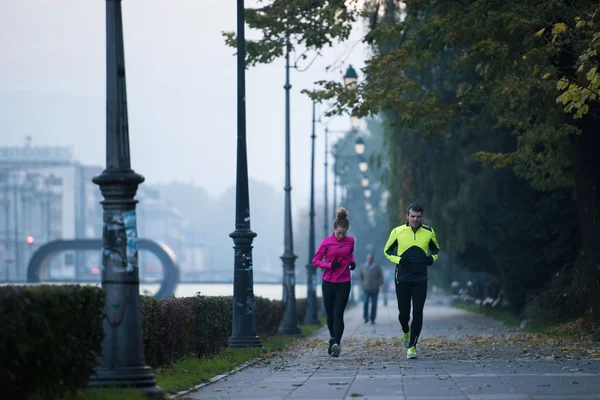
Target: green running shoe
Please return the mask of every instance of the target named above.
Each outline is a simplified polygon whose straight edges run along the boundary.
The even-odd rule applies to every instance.
[[[407,353],[407,359],[415,359],[419,358],[417,356],[416,349],[413,345],[413,347],[408,348]]]
[[[409,327],[409,332],[405,333],[403,331],[402,338],[402,342],[403,340],[404,347],[408,349],[410,346],[410,329]]]

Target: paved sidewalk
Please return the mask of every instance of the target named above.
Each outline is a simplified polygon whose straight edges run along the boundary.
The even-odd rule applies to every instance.
[[[362,303],[346,312],[346,325],[340,358],[327,356],[326,343],[329,336],[326,328],[319,330],[313,337],[300,340],[297,345],[275,357],[263,360],[253,366],[234,374],[185,397],[187,399],[260,399],[265,400],[296,399],[324,400],[358,398],[384,400],[413,399],[417,400],[456,399],[489,400],[528,399],[600,399],[600,348],[595,344],[579,349],[574,354],[567,343],[537,335],[522,334],[486,317],[459,310],[444,304],[444,299],[430,296],[425,309],[425,322],[418,348],[419,360],[405,359],[406,352],[400,341],[401,331],[394,302],[390,302],[386,308],[380,301],[376,325],[364,324],[362,317]]]

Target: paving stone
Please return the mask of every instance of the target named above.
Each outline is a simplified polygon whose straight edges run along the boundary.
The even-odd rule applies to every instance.
[[[406,350],[400,342],[401,332],[395,305],[391,302],[385,308],[380,301],[376,325],[364,324],[362,320],[362,307],[347,309],[345,316],[346,323],[340,358],[329,357],[326,351],[329,334],[324,327],[309,338],[302,339],[288,351],[274,356],[187,395],[185,399],[232,400],[254,399],[335,400],[363,399],[368,400],[517,400],[525,399],[568,400],[600,400],[600,360],[580,352],[570,359],[562,355],[562,350],[555,347],[531,346],[512,328],[484,316],[450,307],[446,298],[430,296],[426,302],[424,326],[418,348],[419,360],[406,360]],[[517,340],[505,340],[505,336]]]

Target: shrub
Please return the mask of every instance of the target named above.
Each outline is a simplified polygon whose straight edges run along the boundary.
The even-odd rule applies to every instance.
[[[231,334],[233,297],[205,296],[199,296],[194,297],[159,300],[146,296],[142,296],[142,321],[145,361],[153,367],[167,365],[186,355],[193,355],[201,357],[218,353],[222,348],[226,347]],[[277,332],[283,316],[283,305],[281,301],[273,301],[255,296],[255,310],[256,330],[258,335],[271,335]]]
[[[3,399],[60,398],[66,391],[86,387],[91,374],[98,364],[103,336],[103,326],[105,294],[100,288],[88,286],[42,286],[29,287],[0,286],[0,384],[3,388]],[[232,312],[232,298],[199,296],[186,298],[173,298],[161,300],[141,295],[142,338],[146,364],[154,367],[167,365],[187,355],[202,357],[217,353],[226,345],[231,334]],[[255,311],[257,334],[266,336],[276,333],[283,315],[283,302],[255,297]]]
[[[33,287],[18,287],[12,286],[0,287],[0,384],[4,393],[3,398],[56,398],[68,390],[87,386],[90,374],[97,365],[103,337],[102,321],[105,296],[101,289],[88,286],[43,286]]]
[[[584,289],[589,278],[583,269],[578,266],[579,260],[574,263],[569,264],[554,275],[544,290],[537,294],[530,300],[525,308],[524,312],[525,318],[547,322],[564,322],[578,317],[584,314],[586,310],[586,293]]]
[[[299,324],[304,324],[304,319],[305,321],[307,303],[306,298],[301,298],[296,300],[297,320]],[[322,299],[318,297],[317,298],[317,313],[320,311],[322,303]]]

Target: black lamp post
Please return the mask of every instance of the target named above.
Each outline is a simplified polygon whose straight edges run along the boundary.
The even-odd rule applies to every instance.
[[[314,193],[315,147],[315,142],[316,136],[315,132],[316,116],[316,104],[313,100],[312,109],[312,130],[311,139],[312,143],[311,154],[311,177],[310,200],[309,227],[308,262],[307,267],[307,297],[305,318],[304,323],[307,325],[318,324],[317,309],[316,284],[317,279],[316,272],[316,267],[312,265],[312,259],[315,253],[315,222]]]
[[[291,87],[290,80],[290,61],[289,61],[291,46],[290,39],[288,33],[286,44],[286,51],[285,55],[286,65],[286,82],[284,86],[285,92],[285,185],[284,189],[285,193],[284,216],[284,253],[281,257],[283,264],[283,299],[285,306],[285,311],[283,319],[279,329],[279,333],[290,335],[300,334],[301,330],[298,326],[296,308],[295,283],[295,261],[297,257],[294,253],[293,246],[292,214],[291,207],[290,139],[290,91]]]
[[[257,236],[250,228],[250,215],[247,158],[246,135],[245,82],[245,33],[244,0],[237,0],[237,77],[238,81],[237,106],[237,160],[236,183],[236,208],[235,231],[229,235],[234,241],[234,290],[232,320],[232,335],[228,341],[230,347],[261,347],[261,342],[256,333],[254,306],[252,249],[253,238]]]
[[[105,336],[102,345],[102,354],[99,366],[91,377],[90,386],[140,387],[149,397],[163,398],[164,392],[157,386],[152,371],[144,362],[142,342],[141,313],[139,294],[139,275],[137,253],[136,201],[134,198],[139,184],[144,181],[144,177],[131,170],[129,144],[121,5],[121,0],[106,0],[107,120],[106,169],[92,181],[99,186],[104,199],[101,203],[103,207],[102,287],[106,293],[104,329]]]
[[[328,140],[329,132],[328,128],[325,128],[324,137],[325,142],[324,145],[325,152],[324,155],[324,234],[323,238],[329,236],[330,228],[330,223],[328,219],[328,209],[329,205],[328,201],[328,177],[329,173],[328,168],[328,152],[329,154],[328,145]]]

